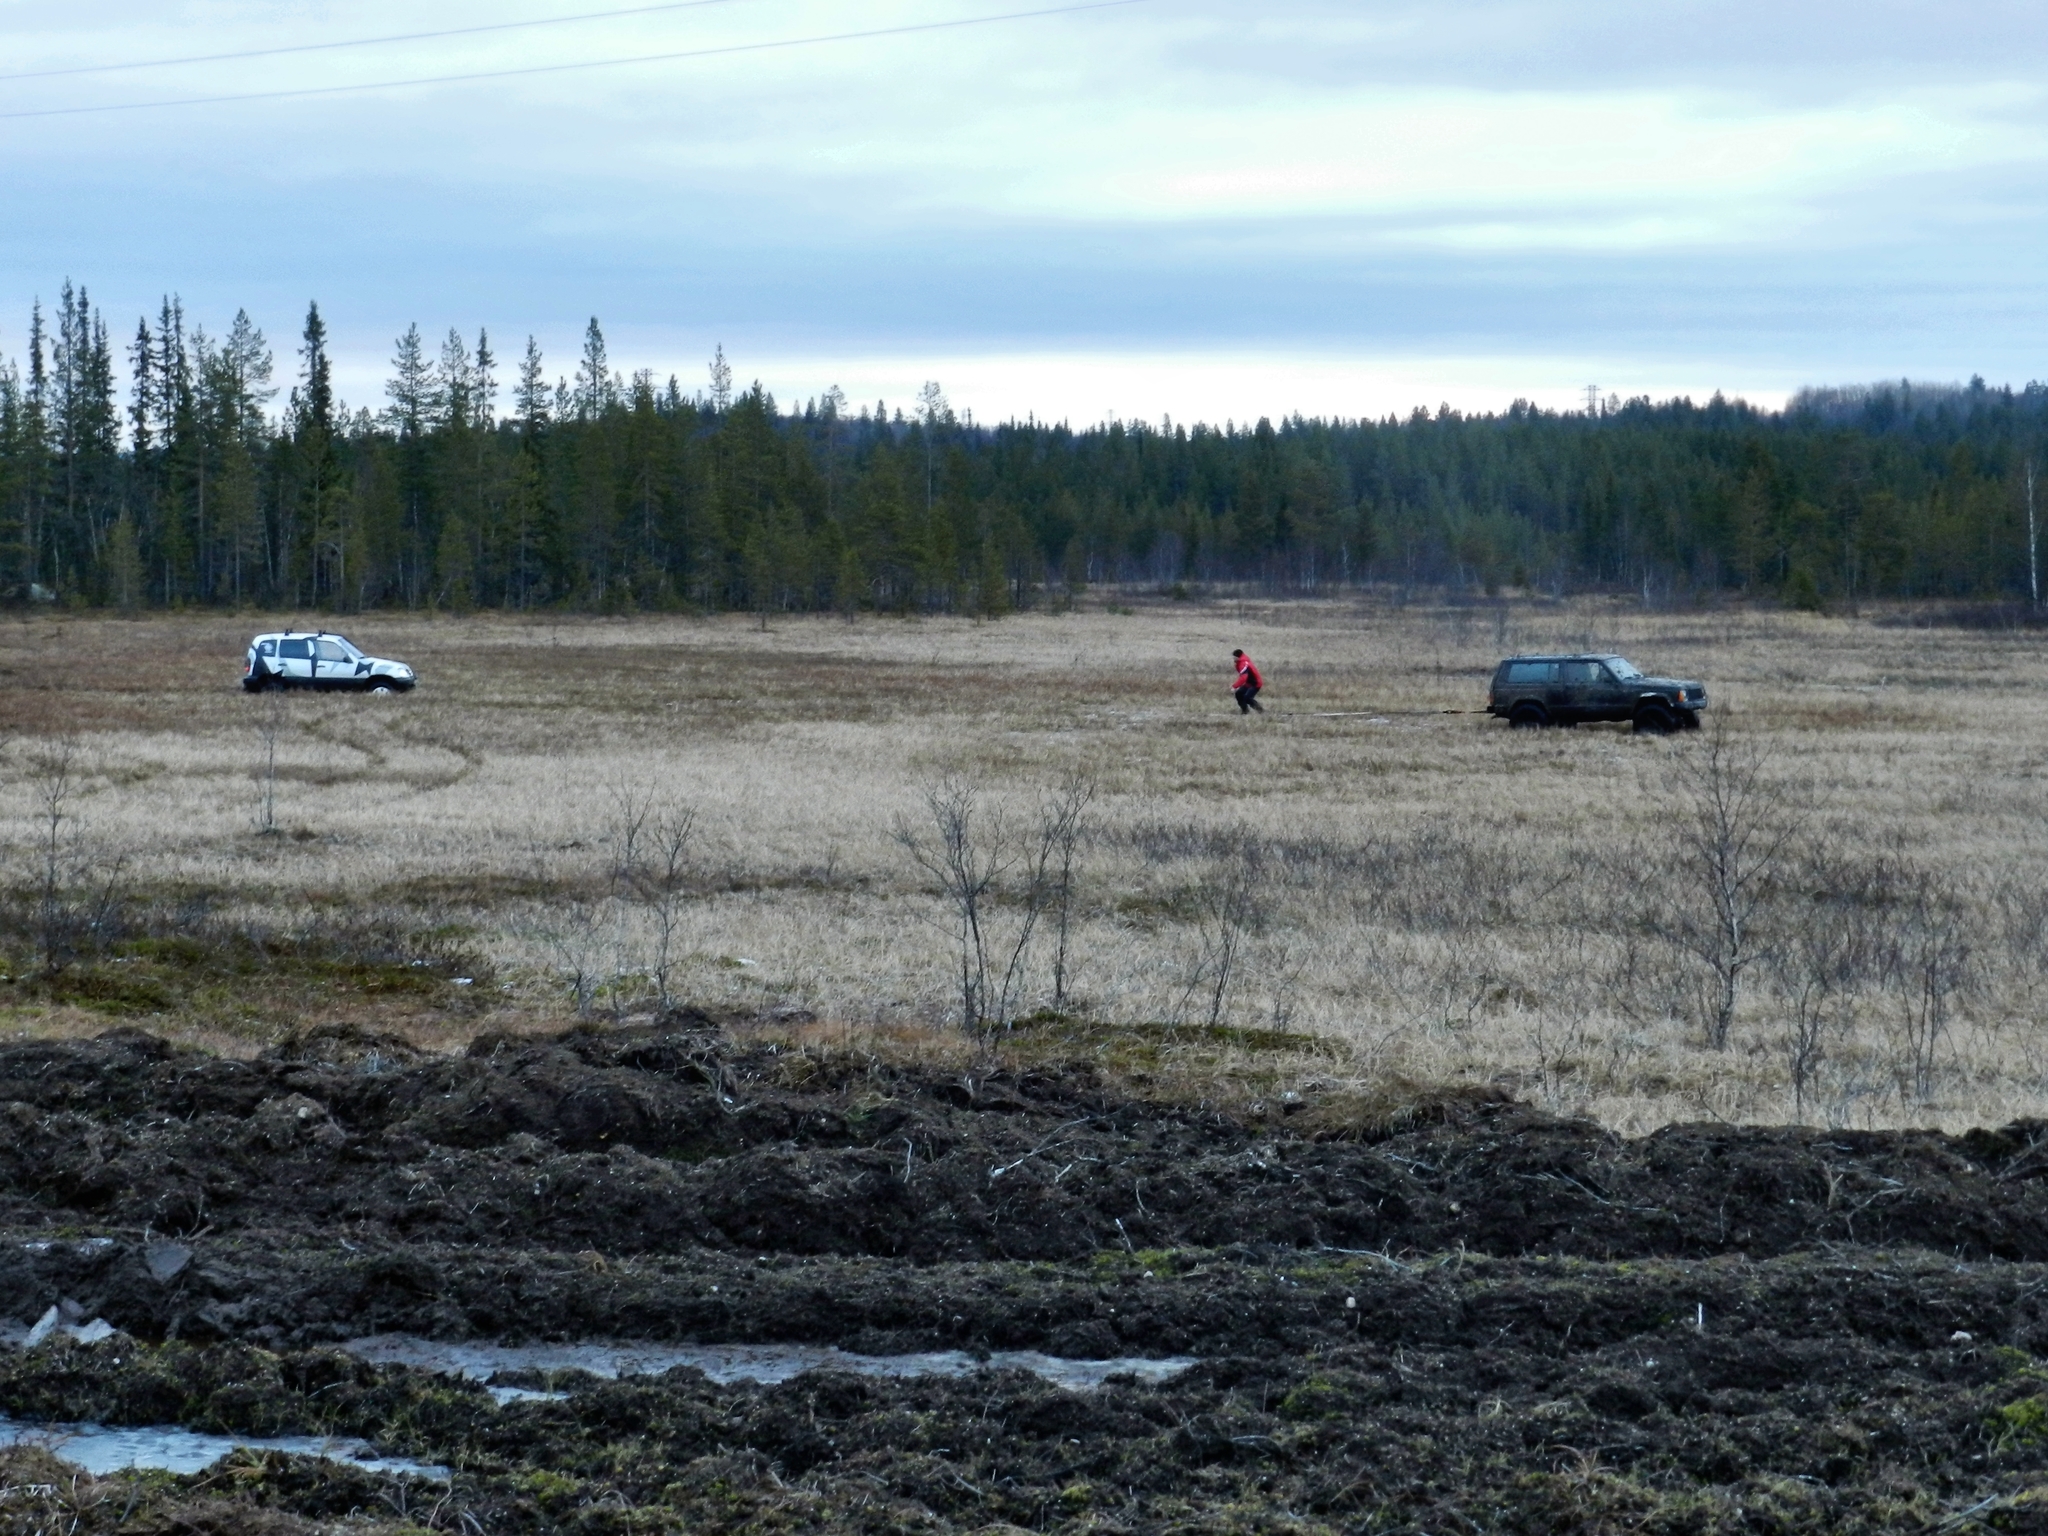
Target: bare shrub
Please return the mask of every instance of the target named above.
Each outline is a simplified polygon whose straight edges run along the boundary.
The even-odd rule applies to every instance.
[[[1209,1027],[1220,1026],[1248,948],[1269,924],[1271,907],[1267,886],[1268,870],[1264,851],[1254,838],[1241,830],[1232,837],[1227,851],[1216,857],[1200,889],[1196,948],[1175,1018],[1183,1021],[1198,996],[1205,1000]]]
[[[261,836],[275,836],[277,831],[276,820],[277,743],[283,727],[283,705],[280,690],[268,689],[258,729],[259,737],[260,764],[256,774],[259,790],[254,830]]]
[[[540,951],[569,990],[580,1018],[589,1018],[604,1000],[616,1016],[651,987],[655,1008],[665,1012],[677,1004],[675,981],[683,956],[682,935],[691,886],[691,857],[697,825],[697,809],[665,800],[656,789],[621,780],[606,790],[604,817],[597,829],[569,845],[578,849],[593,846],[603,849],[602,864],[560,880],[543,866],[531,878],[558,889],[545,911],[523,924],[522,935]]]
[[[1771,757],[1759,744],[1732,734],[1723,715],[1694,740],[1680,740],[1669,759],[1668,784],[1679,804],[1674,831],[1686,874],[1663,903],[1657,924],[1664,938],[1704,970],[1709,985],[1701,1009],[1707,1046],[1725,1051],[1747,976],[1767,955],[1766,934],[1760,920],[1773,893],[1772,882],[1781,869],[1804,822],[1806,806],[1788,783],[1770,775]]]
[[[1087,812],[1097,793],[1096,781],[1083,773],[1071,773],[1041,802],[1039,828],[1040,880],[1049,880],[1055,930],[1052,1008],[1063,1010],[1068,1002],[1069,961],[1078,848],[1086,828]]]
[[[618,929],[605,910],[606,904],[575,892],[550,903],[545,915],[524,925],[524,936],[548,957],[549,964],[568,988],[579,1020],[590,1018],[601,990],[616,981],[622,971]]]
[[[1884,983],[1893,1001],[1894,1034],[1902,1097],[1924,1106],[1933,1099],[1940,1059],[1948,1039],[1955,1003],[1967,984],[1972,951],[1967,936],[1970,930],[1958,893],[1938,877],[1923,874],[1908,900],[1896,912],[1882,958]]]
[[[665,1012],[675,1005],[672,982],[679,959],[678,940],[688,891],[689,857],[697,820],[696,807],[665,802],[652,790],[636,790],[622,784],[613,789],[611,896],[622,909],[636,909],[648,919],[652,929],[652,954],[647,957],[645,973],[653,981],[657,1007]],[[630,953],[630,944],[621,942],[621,954]]]
[[[656,984],[658,1005],[665,1011],[675,1006],[672,981],[678,960],[678,937],[686,892],[687,858],[695,828],[696,812],[691,806],[668,810],[656,821],[650,846],[650,856],[639,883],[640,898],[655,922],[655,950],[651,972]]]
[[[962,1027],[974,1033],[1009,1024],[1020,1014],[1028,989],[1032,946],[1041,919],[1050,911],[1055,924],[1054,1006],[1064,1004],[1068,990],[1070,924],[1078,855],[1086,810],[1095,793],[1092,781],[1076,775],[1041,799],[1032,823],[1015,827],[1006,806],[967,781],[950,776],[924,787],[925,821],[897,820],[894,839],[920,870],[937,882],[955,955]]]
[[[986,804],[979,790],[963,780],[950,777],[924,787],[922,796],[928,819],[927,827],[899,818],[893,835],[917,867],[938,882],[955,947],[962,1028],[973,1032],[985,1028],[996,1014],[991,999],[991,944],[987,923],[994,887],[1014,859],[999,806]]]
[[[38,965],[45,975],[54,975],[82,955],[99,949],[112,933],[121,907],[126,860],[92,844],[72,806],[80,791],[81,769],[76,741],[66,737],[43,749],[32,762],[30,781],[34,822],[33,858],[34,862],[32,929]]]
[[[1868,941],[1858,908],[1834,889],[1822,888],[1790,915],[1784,938],[1773,955],[1772,986],[1787,1016],[1781,1043],[1794,1100],[1794,1115],[1802,1119],[1833,1041],[1852,1024]]]

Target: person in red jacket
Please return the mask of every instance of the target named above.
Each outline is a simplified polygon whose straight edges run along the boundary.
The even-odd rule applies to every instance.
[[[1250,657],[1240,648],[1231,652],[1237,668],[1231,687],[1242,714],[1254,711],[1264,712],[1256,699],[1263,686],[1262,676]]]

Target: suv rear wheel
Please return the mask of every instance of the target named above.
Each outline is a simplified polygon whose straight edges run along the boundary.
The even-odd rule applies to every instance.
[[[1546,712],[1538,705],[1531,703],[1524,703],[1515,707],[1511,713],[1509,723],[1512,728],[1530,729],[1542,727],[1548,722]]]

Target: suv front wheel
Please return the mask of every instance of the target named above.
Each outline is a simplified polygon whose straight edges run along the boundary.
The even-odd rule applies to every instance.
[[[1676,719],[1668,709],[1654,704],[1644,704],[1636,710],[1633,722],[1634,731],[1639,734],[1667,735],[1677,727]]]

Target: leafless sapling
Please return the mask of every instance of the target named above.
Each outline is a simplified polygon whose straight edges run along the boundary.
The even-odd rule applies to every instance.
[[[35,928],[40,966],[46,975],[60,971],[88,945],[103,939],[121,902],[120,888],[126,860],[118,857],[100,858],[84,842],[72,804],[79,791],[80,772],[76,742],[66,737],[44,750],[34,761],[31,780],[36,830],[36,901]]]
[[[696,821],[695,807],[670,803],[651,787],[621,780],[609,790],[609,824],[604,838],[610,854],[606,898],[612,908],[617,937],[615,952],[621,974],[612,979],[616,989],[634,944],[628,931],[632,911],[643,911],[653,928],[653,950],[645,973],[654,981],[657,1007],[666,1012],[674,1003],[672,984],[678,957],[677,943],[688,893],[689,857]]]
[[[947,924],[954,940],[962,1027],[977,1032],[994,1022],[989,912],[997,883],[1015,861],[1000,805],[987,802],[974,785],[951,775],[926,786],[922,795],[926,816],[922,822],[899,818],[894,830],[895,839],[917,866],[938,883],[948,913]]]
[[[1803,823],[1805,806],[1790,784],[1773,774],[1771,757],[1760,746],[1731,732],[1724,715],[1717,717],[1696,742],[1680,740],[1672,754],[1669,777],[1679,803],[1674,830],[1686,876],[1660,922],[1667,939],[1707,970],[1711,988],[1705,1007],[1706,1043],[1714,1050],[1726,1050],[1746,979],[1765,954],[1761,917],[1770,898],[1772,881],[1791,851]]]
[[[1894,1000],[1903,1092],[1921,1105],[1932,1101],[1941,1052],[1947,1038],[1955,998],[1967,982],[1972,953],[1967,924],[1955,893],[1933,878],[1924,878],[1897,915],[1885,956],[1884,975]]]
[[[1086,814],[1098,790],[1094,779],[1078,772],[1068,775],[1040,805],[1040,847],[1044,852],[1040,862],[1055,923],[1052,1005],[1056,1011],[1064,1008],[1068,998],[1071,926],[1078,850],[1086,828]]]
[[[268,690],[259,727],[259,740],[262,759],[258,773],[259,793],[255,830],[260,836],[274,836],[277,830],[275,817],[276,789],[277,745],[283,722],[283,707],[279,691]]]
[[[639,861],[630,874],[630,891],[654,924],[653,951],[649,972],[655,984],[657,1007],[665,1013],[675,1005],[672,983],[678,959],[678,942],[688,890],[689,856],[696,819],[694,806],[664,806],[657,808],[639,835]]]
[[[1832,1041],[1848,1024],[1866,945],[1855,907],[1837,890],[1823,885],[1788,917],[1787,932],[1774,953],[1771,971],[1775,990],[1788,1014],[1782,1046],[1794,1098],[1794,1115],[1802,1119]]]
[[[1196,955],[1176,1015],[1183,1018],[1197,995],[1205,997],[1208,1023],[1212,1028],[1221,1024],[1248,947],[1269,918],[1264,854],[1250,834],[1241,830],[1231,835],[1226,850],[1216,859],[1200,893],[1201,915]]]

